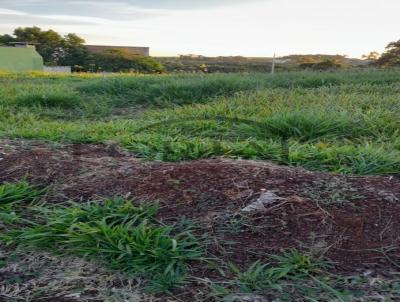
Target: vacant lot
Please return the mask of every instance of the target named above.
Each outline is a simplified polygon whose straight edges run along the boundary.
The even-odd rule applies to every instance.
[[[365,71],[348,72],[260,74],[168,75],[151,76],[131,75],[82,75],[64,76],[37,74],[0,74],[0,301],[370,301],[400,301],[400,219],[397,214],[400,210],[400,71]]]
[[[297,73],[279,74],[274,77],[267,75],[230,75],[124,76],[101,77],[97,76],[21,76],[3,75],[0,79],[0,136],[10,138],[42,139],[57,142],[102,143],[113,140],[139,157],[172,161],[223,156],[270,160],[284,164],[302,166],[312,170],[329,171],[357,174],[395,174],[400,172],[400,140],[399,136],[400,120],[400,72],[391,71],[383,72],[364,71],[343,73]],[[282,139],[288,148],[282,148]]]

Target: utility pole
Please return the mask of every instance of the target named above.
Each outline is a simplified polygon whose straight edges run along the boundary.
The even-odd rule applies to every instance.
[[[275,52],[273,57],[271,69],[271,74],[274,74],[275,72],[276,57],[276,56]]]

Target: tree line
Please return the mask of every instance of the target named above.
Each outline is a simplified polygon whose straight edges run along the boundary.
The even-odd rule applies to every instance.
[[[161,58],[157,59],[131,53],[129,50],[119,49],[108,49],[101,53],[90,53],[84,44],[85,40],[77,35],[72,33],[63,36],[53,30],[44,30],[35,26],[15,29],[12,35],[8,34],[0,35],[0,45],[6,45],[11,42],[27,42],[36,44],[37,51],[41,54],[46,65],[55,66],[71,66],[73,71],[92,72],[129,72],[160,73],[166,71],[211,72],[230,72],[257,71],[261,72],[269,70],[271,62],[266,62],[261,58],[226,57],[210,58],[199,56],[183,56],[175,58]],[[327,70],[353,67],[358,64],[352,64],[351,59],[338,55],[334,56],[322,55],[293,55],[280,59],[288,59],[289,64],[282,64],[278,67],[284,70],[300,69]],[[400,67],[400,40],[388,44],[384,53],[380,54],[376,52],[363,56],[364,61],[362,66],[373,66],[383,68]]]
[[[53,30],[44,30],[35,26],[33,27],[22,27],[15,29],[12,35],[8,34],[0,35],[0,45],[8,45],[13,42],[26,42],[35,44],[38,52],[43,58],[46,65],[51,66],[71,66],[73,71],[96,72],[104,71],[107,72],[132,72],[159,73],[164,71],[164,66],[154,58],[144,56],[131,53],[129,50],[119,49],[108,49],[101,53],[91,53],[84,44],[85,40],[77,35],[72,33],[63,36]]]

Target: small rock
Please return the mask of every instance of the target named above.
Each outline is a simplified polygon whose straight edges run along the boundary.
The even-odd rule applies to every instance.
[[[262,190],[260,197],[255,201],[251,203],[240,211],[245,212],[253,212],[262,211],[266,209],[273,204],[281,200],[285,200],[286,199],[278,196],[274,193],[270,191],[268,191]]]
[[[367,270],[365,271],[361,274],[365,277],[371,276],[373,274],[373,270]]]
[[[67,298],[79,298],[81,297],[81,293],[72,293],[70,294],[65,295],[62,297]]]
[[[394,193],[382,190],[381,190],[377,192],[377,196],[378,195],[384,200],[390,202],[398,202],[399,200],[399,199]]]
[[[272,301],[264,297],[264,296],[252,294],[245,294],[241,295],[237,294],[233,294],[228,296],[223,300],[226,302],[272,302]]]

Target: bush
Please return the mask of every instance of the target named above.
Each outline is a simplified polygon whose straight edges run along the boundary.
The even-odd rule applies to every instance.
[[[164,72],[164,66],[154,58],[142,56],[143,55],[134,54],[127,50],[121,49],[106,49],[103,53],[99,54],[93,54],[90,64],[85,68],[94,71],[121,72],[132,72],[155,73],[159,73]]]

